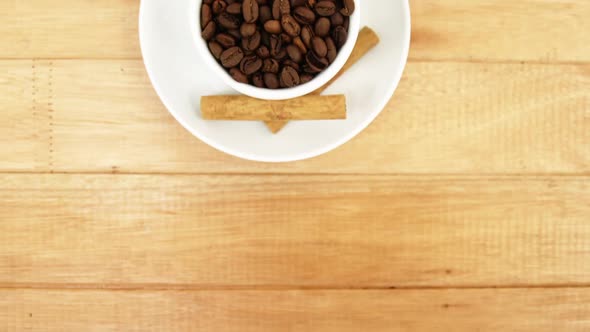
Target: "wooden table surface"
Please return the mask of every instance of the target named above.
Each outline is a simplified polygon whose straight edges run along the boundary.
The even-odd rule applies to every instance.
[[[137,33],[139,0],[1,0],[0,11],[0,331],[572,331],[590,331],[590,0],[412,0],[413,38],[409,64],[396,95],[371,126],[351,142],[331,153],[311,160],[286,164],[263,164],[239,160],[212,149],[186,132],[165,110],[151,86],[141,60]]]

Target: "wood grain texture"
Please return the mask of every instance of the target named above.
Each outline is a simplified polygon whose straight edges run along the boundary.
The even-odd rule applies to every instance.
[[[29,0],[25,1],[11,0],[0,1],[0,34],[3,38],[0,42],[0,58],[130,58],[140,58],[138,31],[138,24],[139,0],[78,0],[74,2],[70,0]]]
[[[559,62],[590,61],[590,21],[586,19],[590,14],[590,2],[577,0],[485,0],[481,1],[463,0],[419,0],[411,2],[413,33],[411,60],[462,60]],[[0,34],[4,37],[0,47],[0,58],[140,58],[137,24],[139,8],[139,0],[79,0],[74,7],[69,0],[48,1],[44,0],[29,0],[25,2],[12,0],[0,2]]]
[[[577,0],[457,0],[411,0],[412,18],[412,36],[411,59],[432,60],[491,61],[530,61],[547,63],[560,62],[588,62],[590,55],[590,22],[587,18],[590,14],[590,2]]]
[[[590,168],[590,65],[573,65],[465,64],[449,63],[411,63],[394,97],[373,125],[346,145],[326,155],[307,161],[285,164],[262,164],[239,160],[216,151],[189,134],[169,115],[154,93],[140,61],[54,61],[51,65],[52,77],[52,166],[55,171],[80,172],[209,172],[352,173],[452,173],[456,174],[499,173],[569,173],[588,174]],[[6,169],[31,170],[36,164],[34,154],[10,154],[10,145],[4,145],[6,161],[0,163]],[[3,107],[28,114],[22,107],[23,100],[10,98]],[[8,61],[5,66],[27,71],[28,64]],[[31,83],[22,79],[16,82],[22,86],[13,89],[27,89]],[[23,135],[33,135],[35,126],[23,127]],[[20,143],[27,146],[41,145],[38,139]],[[40,117],[37,126],[47,126],[47,120]],[[93,73],[93,80],[88,80],[88,73]]]
[[[49,161],[49,115],[47,111],[49,103],[47,84],[49,79],[47,68],[41,68],[35,61],[13,61],[9,62],[0,62],[0,112],[1,116],[0,127],[0,170],[7,171],[34,171],[47,169]]]
[[[516,285],[587,285],[590,278],[590,203],[590,179],[586,177],[533,177],[333,176],[251,176],[57,175],[0,175],[0,287],[18,287],[33,283],[45,287],[146,287],[216,288],[221,287],[327,287],[436,287]]]
[[[434,331],[589,331],[590,325],[590,59],[590,1],[577,0],[412,0],[413,38],[409,64],[397,93],[377,120],[357,138],[333,152],[313,160],[282,165],[245,162],[217,152],[183,130],[164,109],[150,85],[141,62],[137,34],[139,0],[9,0],[0,2],[0,199],[0,331]],[[42,174],[38,172],[105,173],[163,173],[159,175]]]
[[[36,290],[0,290],[0,324],[6,332],[27,331],[61,332],[78,331],[235,331],[320,331],[324,332],[371,331],[405,331],[409,332],[452,331],[517,331],[521,332],[586,331],[590,330],[590,291],[586,289],[485,289],[481,290],[459,290],[307,291],[250,291],[154,292],[136,291],[132,292]]]

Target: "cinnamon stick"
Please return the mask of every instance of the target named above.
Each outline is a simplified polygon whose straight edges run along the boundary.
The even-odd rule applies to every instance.
[[[311,93],[317,95],[321,94],[326,89],[345,72],[349,69],[367,53],[379,43],[379,37],[370,27],[364,27],[359,33],[356,43],[350,56],[345,64],[339,72],[328,82],[325,85]],[[265,121],[267,127],[274,133],[278,133],[289,121]]]
[[[326,96],[310,95],[287,100],[275,101],[256,99],[241,95],[219,95],[217,96],[203,96],[201,99],[201,111],[202,117],[206,120],[249,120],[253,121],[257,120],[272,121],[297,120],[323,120],[346,119],[346,99],[344,95],[336,95]]]

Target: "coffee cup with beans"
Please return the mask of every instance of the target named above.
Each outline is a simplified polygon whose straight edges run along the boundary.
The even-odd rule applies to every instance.
[[[360,0],[196,0],[192,26],[199,51],[207,64],[224,82],[242,94],[261,99],[276,100],[295,98],[312,92],[325,84],[338,73],[352,52],[360,27]]]

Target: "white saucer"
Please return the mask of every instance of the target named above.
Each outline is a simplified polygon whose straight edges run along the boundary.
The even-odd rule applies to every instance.
[[[278,162],[301,160],[321,155],[343,144],[361,132],[383,109],[393,94],[401,78],[408,54],[410,41],[410,14],[408,0],[363,0],[362,26],[369,26],[378,33],[381,43],[335,82],[324,94],[346,94],[348,106],[347,120],[329,121],[295,121],[290,123],[277,135],[272,134],[262,122],[247,122],[207,121],[200,119],[199,98],[204,95],[229,94],[237,93],[223,83],[201,60],[191,34],[189,9],[193,0],[141,0],[139,23],[140,42],[144,61],[148,74],[157,93],[171,114],[191,133],[211,146],[234,156],[255,161]]]

